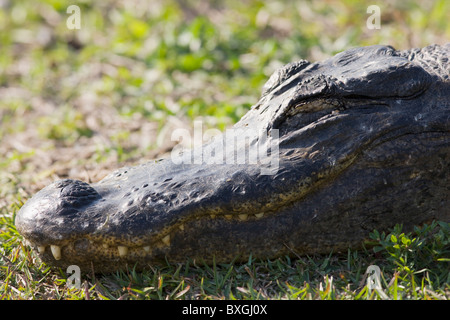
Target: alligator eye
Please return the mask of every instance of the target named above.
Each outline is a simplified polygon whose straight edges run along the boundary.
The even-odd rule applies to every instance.
[[[295,105],[288,110],[287,115],[289,116],[293,116],[299,113],[311,113],[323,111],[327,110],[331,111],[336,110],[344,110],[344,104],[341,100],[337,99],[327,98],[329,99],[316,99],[308,101],[303,101]]]

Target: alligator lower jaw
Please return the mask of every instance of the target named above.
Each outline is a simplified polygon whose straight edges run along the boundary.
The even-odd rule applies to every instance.
[[[164,261],[164,253],[170,245],[170,240],[168,235],[159,243],[148,246],[133,247],[123,246],[111,246],[105,243],[92,241],[87,239],[76,240],[62,245],[53,245],[41,246],[30,243],[30,246],[36,250],[43,261],[53,266],[66,268],[71,265],[75,265],[79,267],[84,271],[92,270],[93,269],[105,272],[116,270],[121,267],[128,266],[133,267],[137,264],[141,263],[141,265],[149,262],[154,263],[160,263]],[[151,255],[151,260],[148,259]]]
[[[98,267],[103,271],[115,270],[118,266],[141,267],[150,264],[164,263],[167,259],[167,254],[170,250],[171,242],[172,239],[183,238],[183,234],[185,230],[185,224],[181,223],[168,233],[149,243],[145,243],[140,239],[135,240],[131,239],[121,242],[116,239],[92,235],[88,235],[84,238],[59,241],[55,241],[56,244],[40,244],[27,240],[24,241],[37,251],[43,261],[55,266],[64,267],[71,265],[76,265],[85,271]],[[265,213],[259,213],[255,214],[240,214],[234,217],[233,215],[224,215],[220,217],[210,214],[208,219],[215,219],[224,221],[225,223],[230,221],[251,223],[264,217]],[[184,262],[182,257],[173,262]]]

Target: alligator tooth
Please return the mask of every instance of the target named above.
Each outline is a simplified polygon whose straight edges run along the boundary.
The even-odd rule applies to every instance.
[[[264,213],[259,213],[254,215],[256,216],[254,217],[258,218],[262,218],[264,215]]]
[[[162,238],[162,242],[168,246],[170,246],[170,235],[168,235]]]
[[[124,246],[118,246],[117,249],[118,247],[119,256],[122,257],[126,256],[128,252],[128,247]]]
[[[213,214],[212,214],[209,216],[213,219],[217,216]]]
[[[41,253],[41,254],[45,252],[45,246],[38,246],[37,248],[39,253]]]
[[[54,255],[55,260],[60,260],[61,258],[61,248],[60,246],[52,245],[50,247],[53,257]]]
[[[241,221],[246,221],[248,217],[248,214],[241,214],[239,215],[238,216]]]
[[[228,219],[228,220],[233,218],[233,216],[231,215],[225,215],[225,218]]]
[[[144,246],[143,248],[146,252],[150,252],[150,246]]]
[[[184,224],[181,224],[179,227],[180,230],[183,231],[184,231]]]

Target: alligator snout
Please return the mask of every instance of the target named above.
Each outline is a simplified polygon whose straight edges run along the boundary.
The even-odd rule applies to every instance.
[[[16,217],[16,224],[25,238],[34,243],[39,243],[41,247],[52,244],[56,245],[67,241],[73,233],[73,225],[77,224],[78,232],[92,232],[94,219],[96,218],[96,214],[86,215],[88,213],[85,209],[102,200],[100,195],[89,184],[79,181],[67,179],[67,180],[56,181],[39,192],[30,201],[25,204],[21,210],[21,214]]]

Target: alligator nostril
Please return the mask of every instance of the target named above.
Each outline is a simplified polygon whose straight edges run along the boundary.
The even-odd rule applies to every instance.
[[[89,204],[93,201],[99,199],[101,197],[94,188],[93,188],[87,183],[78,180],[74,180],[66,179],[58,182],[57,186],[60,190],[59,196],[61,201],[61,205],[64,209],[63,214],[70,214],[74,213],[72,209],[73,207],[78,208],[85,206]]]
[[[61,188],[60,196],[64,198],[85,198],[92,199],[99,198],[100,196],[95,189],[94,189],[87,183],[77,180],[73,180],[67,179],[59,182],[57,187]]]

